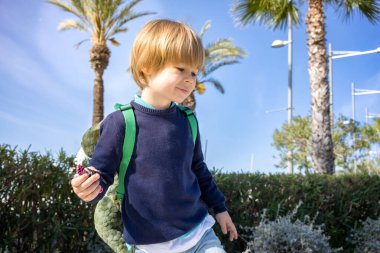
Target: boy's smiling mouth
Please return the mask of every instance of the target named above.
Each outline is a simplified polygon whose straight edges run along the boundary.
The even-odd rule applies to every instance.
[[[188,90],[183,88],[178,87],[176,88],[185,93],[188,93]]]

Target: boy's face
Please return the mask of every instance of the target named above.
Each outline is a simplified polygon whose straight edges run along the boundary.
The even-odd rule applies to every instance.
[[[154,106],[153,101],[159,105],[163,105],[170,104],[173,100],[173,102],[182,103],[191,93],[195,88],[196,82],[196,78],[198,71],[196,68],[189,66],[185,64],[167,64],[167,65],[152,75],[148,75],[148,85],[144,88],[143,92],[145,95],[149,95],[149,102]]]

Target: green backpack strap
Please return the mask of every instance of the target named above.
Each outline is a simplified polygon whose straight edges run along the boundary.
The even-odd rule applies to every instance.
[[[129,163],[130,162],[135,144],[136,133],[136,129],[135,116],[131,105],[129,104],[125,105],[121,104],[115,104],[114,109],[122,111],[125,121],[125,135],[123,145],[123,156],[120,164],[118,180],[117,199],[122,200],[125,193],[124,180]],[[192,131],[192,135],[194,144],[195,144],[198,132],[197,126],[197,122],[194,114],[192,110],[188,108],[183,106],[177,105],[181,111],[182,111],[186,114]]]
[[[194,144],[195,144],[198,132],[197,125],[197,121],[196,121],[194,113],[190,108],[179,105],[177,105],[181,111],[182,111],[186,114],[192,131],[192,135]]]
[[[119,169],[118,181],[117,198],[122,201],[125,191],[124,180],[133,151],[135,144],[136,129],[135,116],[131,104],[124,105],[120,104],[115,104],[115,110],[119,110],[123,113],[125,121],[125,133],[123,145],[123,153],[122,158]]]

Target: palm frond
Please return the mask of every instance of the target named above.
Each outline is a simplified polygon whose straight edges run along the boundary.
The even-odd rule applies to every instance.
[[[367,18],[370,23],[377,24],[380,20],[380,2],[376,0],[343,0],[339,1],[334,1],[335,5],[335,10],[343,19],[347,21],[352,18],[355,13],[358,13],[363,16]]]
[[[100,7],[99,10],[101,13],[101,15],[100,15],[103,22],[103,26],[107,26],[106,25],[110,19],[111,20],[113,16],[117,13],[118,8],[121,6],[122,2],[121,0],[103,0],[99,2],[103,3],[98,7]]]
[[[207,45],[205,49],[206,52],[211,55],[222,53],[219,51],[223,51],[227,50],[230,52],[235,52],[233,53],[237,55],[236,56],[244,57],[246,56],[246,52],[240,48],[234,45],[232,40],[227,38],[223,38],[225,39],[220,39],[214,42]]]
[[[294,1],[280,0],[274,1],[258,0],[254,1],[250,0],[237,0],[234,7],[231,8],[231,11],[234,17],[237,24],[244,26],[256,22],[264,25],[274,30],[278,28],[283,29],[287,26],[287,16],[289,12],[291,16],[295,26],[301,23],[299,12],[298,8],[294,5]]]
[[[77,9],[77,5],[71,6],[69,4],[62,2],[58,0],[48,0],[48,2],[58,7],[66,12],[68,12],[72,14],[81,20],[86,27],[90,25],[87,19],[86,20],[86,15],[84,15],[84,12],[80,11],[84,8]]]
[[[67,30],[74,29],[82,31],[87,32],[87,29],[80,23],[72,19],[67,19],[69,20],[65,20],[58,24],[58,30],[63,31]]]
[[[109,37],[110,37],[116,34],[121,33],[127,32],[129,30],[126,28],[115,28],[114,30],[110,31],[109,35],[106,36]]]
[[[155,12],[140,12],[142,13],[137,13],[133,14],[126,18],[122,20],[113,19],[112,22],[115,21],[115,23],[110,23],[112,26],[107,32],[105,37],[108,38],[118,33],[126,32],[128,30],[127,28],[123,28],[124,25],[134,19],[147,15],[156,14]]]
[[[85,8],[81,0],[71,0],[71,4],[82,17],[83,17],[87,16],[84,14],[86,13]]]
[[[201,29],[200,34],[199,32],[199,37],[202,38],[203,38],[204,33],[211,27],[211,20],[210,20],[206,21],[206,22]]]
[[[118,46],[121,44],[113,38],[110,38],[109,41],[113,44],[111,45]]]
[[[225,93],[225,91],[223,87],[219,81],[213,78],[209,78],[207,79],[201,80],[198,82],[203,83],[212,83],[217,90],[223,94]]]
[[[245,51],[240,48],[236,47],[237,48],[219,48],[212,51],[208,51],[208,55],[205,60],[205,65],[208,65],[217,63],[219,61],[229,59],[241,59],[246,56],[246,55]]]
[[[226,60],[224,61],[218,62],[218,63],[207,66],[205,66],[205,70],[204,71],[205,75],[203,76],[206,76],[210,74],[220,68],[220,67],[235,64],[240,62],[237,60]],[[202,73],[203,75],[203,72]]]
[[[119,25],[118,25],[119,27],[124,25],[129,22],[130,22],[130,21],[143,16],[156,14],[156,12],[138,12],[140,13],[135,13],[130,15],[129,17],[124,19],[120,21]]]
[[[107,39],[115,46],[117,42],[113,36],[118,33],[126,32],[125,24],[134,19],[147,15],[156,14],[153,12],[148,12],[132,13],[132,8],[143,0],[132,0],[124,6],[124,0],[71,0],[70,4],[60,0],[48,0],[48,2],[59,7],[63,10],[70,13],[79,18],[81,22],[71,21],[65,21],[61,23],[60,28],[61,30],[74,29],[84,30],[90,32],[92,43],[106,43]]]
[[[132,8],[142,0],[134,0],[125,6],[118,12],[117,13],[115,8],[114,12],[112,16],[112,20],[113,19],[117,21],[118,21],[126,19],[126,17],[130,16],[132,13]],[[115,21],[114,23],[116,23]]]
[[[233,44],[232,40],[228,39],[224,38],[226,39],[220,39],[212,43],[207,45],[205,49],[205,53],[207,57],[206,61],[213,62],[215,62],[221,59],[228,58],[242,58],[246,56],[246,52],[242,49],[238,47],[237,47]]]
[[[227,38],[222,38],[224,39],[219,39],[213,42],[208,44],[205,48],[211,51],[215,49],[216,48],[225,48],[232,47],[232,40]]]
[[[89,39],[84,39],[86,40],[83,40],[73,46],[77,49],[78,49],[80,45],[86,41],[89,41]]]

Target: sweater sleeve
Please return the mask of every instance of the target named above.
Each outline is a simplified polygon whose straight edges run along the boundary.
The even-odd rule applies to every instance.
[[[100,183],[103,189],[102,193],[101,193],[93,200],[89,203],[95,203],[104,197],[105,193],[114,180],[115,173],[117,173],[119,168],[120,162],[122,158],[123,146],[124,139],[125,123],[123,115],[119,110],[108,115],[102,123],[100,127],[100,134],[98,142],[95,147],[93,155],[90,162],[90,166],[92,166],[100,171],[101,178]]]
[[[197,125],[198,129],[198,133],[195,144],[193,160],[192,164],[192,168],[198,180],[201,191],[201,199],[206,203],[209,208],[213,209],[214,213],[217,214],[223,212],[227,210],[225,203],[225,199],[223,194],[217,186],[212,176],[212,175],[204,161],[203,153],[201,148],[201,144],[198,123]]]

